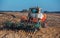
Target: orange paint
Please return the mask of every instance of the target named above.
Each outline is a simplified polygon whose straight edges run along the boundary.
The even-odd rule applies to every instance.
[[[46,14],[44,14],[42,19],[41,19],[43,23],[45,21],[47,17]]]
[[[25,16],[21,16],[22,21],[23,20],[27,20],[27,17]]]
[[[32,20],[33,22],[37,22],[39,20],[37,18],[33,18]]]

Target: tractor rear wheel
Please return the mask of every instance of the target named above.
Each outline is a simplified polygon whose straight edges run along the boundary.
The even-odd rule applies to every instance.
[[[48,27],[47,26],[47,23],[43,22],[42,24],[41,22],[41,27],[44,28]]]

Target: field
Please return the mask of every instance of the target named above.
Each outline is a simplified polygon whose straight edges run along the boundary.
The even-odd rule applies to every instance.
[[[38,31],[33,33],[31,32],[26,32],[21,30],[17,31],[7,30],[0,30],[0,38],[60,38],[60,14],[56,13],[48,13],[47,16],[47,23],[48,27],[44,28],[42,28]],[[19,22],[20,20],[20,16],[23,14],[19,13],[2,13],[4,14],[0,14],[0,27],[4,26],[3,25],[3,22],[9,20],[13,22]],[[24,13],[25,16],[27,13]]]

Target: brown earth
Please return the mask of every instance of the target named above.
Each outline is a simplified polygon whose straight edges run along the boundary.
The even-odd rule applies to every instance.
[[[47,25],[50,27],[42,28],[40,30],[33,33],[31,32],[27,32],[20,30],[17,32],[18,31],[6,30],[0,30],[0,38],[60,38],[60,14],[52,13],[53,14],[49,13],[47,15]],[[0,14],[0,26],[3,26],[3,22],[8,20],[14,22],[19,22],[20,21],[20,17],[22,14],[20,13],[7,13],[3,14]],[[27,13],[24,14],[25,16]],[[13,17],[13,15],[14,15],[14,16]]]

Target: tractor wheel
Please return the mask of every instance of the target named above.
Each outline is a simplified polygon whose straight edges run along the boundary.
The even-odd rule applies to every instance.
[[[44,28],[48,27],[47,26],[47,23],[43,22],[42,24],[41,22],[41,27]]]

